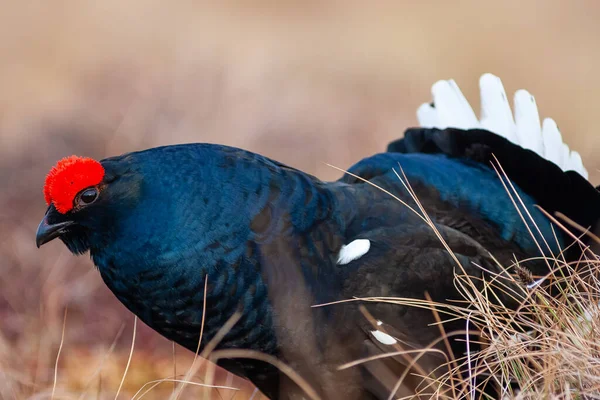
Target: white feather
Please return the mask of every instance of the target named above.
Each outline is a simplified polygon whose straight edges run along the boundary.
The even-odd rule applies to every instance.
[[[550,118],[546,118],[543,122],[542,131],[542,137],[544,145],[544,156],[547,160],[551,161],[561,168],[565,165],[565,161],[563,158],[563,143],[561,134],[554,120]]]
[[[476,117],[471,107],[458,87],[453,80],[443,81],[436,82],[433,86],[432,91],[435,108],[438,114],[438,120],[440,130],[449,127],[463,129],[469,129],[479,125]]]
[[[481,76],[479,83],[480,87],[481,107],[481,112],[480,123],[482,128],[497,134],[509,140],[514,143],[517,141],[515,125],[510,107],[504,88],[500,79],[489,72]]]
[[[562,162],[561,167],[564,171],[568,170],[567,167],[570,156],[570,150],[567,144],[563,143],[562,142],[561,150],[562,154],[561,158]]]
[[[522,89],[516,92],[514,98],[514,119],[510,109],[504,88],[500,79],[492,74],[486,73],[480,79],[481,103],[481,119],[477,119],[471,107],[458,87],[453,80],[444,80],[436,82],[432,87],[434,106],[423,104],[417,109],[417,117],[422,127],[444,129],[450,127],[465,129],[483,128],[506,138],[512,142],[526,148],[534,151],[539,155],[556,164],[564,170],[573,170],[579,173],[587,179],[588,173],[583,165],[579,153],[570,151],[567,145],[562,142],[562,137],[553,119],[545,119],[542,128],[537,106],[534,97],[528,92]]]
[[[381,331],[377,330],[372,330],[371,333],[379,342],[385,345],[393,345],[397,343],[396,339],[395,339],[391,336]]]
[[[368,252],[370,248],[370,241],[367,239],[357,239],[346,245],[342,245],[342,246],[338,255],[337,264],[340,265],[345,265],[355,260],[360,258]]]
[[[581,175],[587,179],[588,177],[588,171],[584,168],[583,164],[582,159],[579,153],[575,151],[571,151],[570,156],[564,169],[565,171],[571,170],[577,172]]]
[[[430,104],[424,102],[417,110],[417,118],[420,126],[427,128],[434,128],[439,127],[439,122],[436,109]]]
[[[516,131],[518,139],[518,143],[521,147],[535,151],[539,155],[544,156],[544,152],[539,114],[535,100],[531,94],[525,90],[521,89],[516,92],[514,98],[514,108]]]

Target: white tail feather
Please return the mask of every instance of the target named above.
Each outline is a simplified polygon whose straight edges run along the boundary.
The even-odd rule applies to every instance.
[[[440,126],[436,110],[428,103],[424,103],[418,108],[417,112],[417,116],[420,126],[428,128],[432,128]]]
[[[514,98],[514,112],[517,136],[518,140],[517,144],[524,148],[534,151],[543,157],[545,153],[543,145],[541,128],[539,115],[535,99],[530,93],[522,89],[516,92]]]
[[[562,141],[562,137],[554,120],[547,118],[543,120],[542,133],[542,138],[544,145],[544,155],[547,160],[551,161],[560,167],[564,169],[565,164],[564,153],[564,146]]]
[[[486,73],[480,78],[481,108],[481,128],[491,131],[513,142],[517,141],[516,129],[509,103],[504,88],[500,79],[492,74]]]
[[[468,129],[479,123],[471,107],[454,81],[449,80],[447,81],[439,81],[434,84],[432,88],[432,93],[434,101],[434,107],[437,112],[439,124],[444,128],[453,127],[451,128]]]
[[[516,92],[514,98],[514,119],[504,88],[500,79],[492,74],[486,73],[480,78],[481,108],[481,116],[479,121],[470,105],[459,88],[453,80],[439,81],[432,85],[433,105],[425,103],[420,106],[417,111],[417,117],[421,126],[428,128],[435,128],[444,129],[449,127],[463,129],[483,128],[508,139],[512,142],[532,151],[561,167],[564,171],[571,170],[575,171],[587,179],[589,174],[583,165],[580,154],[571,150],[565,144],[554,120],[546,118],[541,125],[538,109],[534,97],[528,92],[522,89]]]
[[[584,171],[585,175],[584,174],[580,172],[582,175],[587,177],[587,171],[584,167],[583,164],[582,159],[579,153],[575,151],[571,151],[569,159],[565,168],[565,170]]]

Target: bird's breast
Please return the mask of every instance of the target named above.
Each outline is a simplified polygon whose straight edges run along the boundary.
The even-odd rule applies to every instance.
[[[164,336],[191,350],[196,351],[202,330],[202,347],[212,338],[234,314],[239,313],[240,319],[226,335],[220,343],[218,348],[248,348],[274,354],[277,346],[272,327],[272,312],[266,292],[266,288],[259,274],[253,273],[247,260],[242,258],[237,263],[227,264],[220,262],[217,266],[210,268],[203,267],[199,259],[196,268],[191,268],[189,264],[170,266],[157,266],[140,270],[110,262],[99,268],[103,279],[108,287],[125,306],[145,323]]]

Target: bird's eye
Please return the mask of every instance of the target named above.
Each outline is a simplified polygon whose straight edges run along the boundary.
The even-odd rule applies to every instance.
[[[86,189],[80,194],[78,202],[80,206],[83,206],[88,205],[92,203],[96,200],[98,196],[98,192],[97,188],[90,188]]]

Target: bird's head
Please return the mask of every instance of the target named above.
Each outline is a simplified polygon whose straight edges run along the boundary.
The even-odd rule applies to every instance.
[[[132,185],[131,174],[124,173],[112,163],[99,162],[90,158],[70,156],[60,160],[50,171],[46,178],[43,191],[45,200],[48,206],[46,213],[39,225],[36,236],[36,243],[38,247],[56,238],[60,238],[73,254],[81,254],[90,249],[90,240],[95,236],[110,234],[111,229],[117,222],[118,215],[127,204],[132,202],[123,201],[123,199],[134,199],[139,185]]]
[[[272,164],[259,156],[233,148],[209,144],[185,144],[158,147],[99,160],[73,156],[60,160],[50,171],[45,181],[44,195],[48,208],[37,230],[36,241],[38,247],[56,238],[60,238],[73,254],[82,254],[89,250],[96,264],[106,257],[118,257],[132,264],[145,265],[156,263],[157,258],[164,256],[183,258],[190,254],[201,252],[207,256],[239,245],[248,239],[251,218],[261,211],[267,201]],[[220,252],[214,259],[223,256]]]

